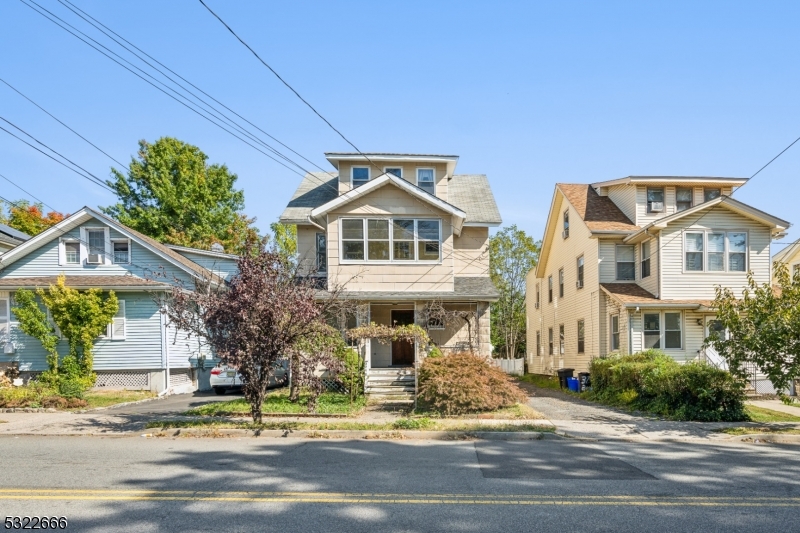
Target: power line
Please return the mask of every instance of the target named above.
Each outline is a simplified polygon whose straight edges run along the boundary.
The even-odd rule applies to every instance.
[[[268,64],[261,58],[255,50],[251,47],[240,37],[236,33],[233,29],[202,0],[199,0],[204,7],[241,43],[288,88],[308,107],[334,131],[360,154],[364,155],[355,145],[336,128],[305,99]]]
[[[787,151],[795,144],[800,141],[800,137],[797,138],[785,148],[768,162],[749,178],[750,179],[754,178],[757,175]],[[741,189],[741,186],[737,190]]]
[[[42,200],[38,198],[31,193],[24,189],[8,178],[1,174],[0,173],[0,178],[1,178],[8,182],[38,202],[55,212],[59,212],[56,209],[46,203]]]
[[[117,160],[94,144],[56,117],[6,81],[0,78],[0,82],[6,85],[21,96],[66,128],[113,161],[123,167],[127,169],[127,166]]]

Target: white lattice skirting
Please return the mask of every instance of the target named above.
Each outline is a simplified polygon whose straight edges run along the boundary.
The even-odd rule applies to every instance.
[[[150,373],[139,371],[122,371],[120,372],[97,372],[97,379],[95,385],[96,388],[120,389],[150,389]]]

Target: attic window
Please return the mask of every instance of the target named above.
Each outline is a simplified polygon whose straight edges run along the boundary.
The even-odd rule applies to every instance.
[[[402,168],[400,167],[388,167],[383,170],[387,173],[391,174],[399,178],[402,178]]]
[[[65,263],[70,264],[80,264],[80,242],[76,241],[64,241],[63,245],[64,247],[65,259]]]
[[[704,201],[707,202],[720,197],[721,196],[721,192],[719,188],[704,188]]]
[[[693,206],[693,190],[690,188],[680,188],[680,187],[676,189],[676,211],[678,212],[686,210]]]
[[[563,228],[562,237],[565,239],[569,237],[569,210],[566,210],[563,215]]]
[[[116,240],[112,241],[113,249],[113,262],[116,264],[126,264],[130,263],[130,241],[126,239],[124,240]]]
[[[662,213],[664,210],[664,187],[647,187],[647,213]]]
[[[369,167],[352,167],[351,172],[351,186],[355,188],[368,182],[370,178],[370,171]]]
[[[435,194],[434,169],[428,168],[418,168],[417,171],[417,186],[424,190],[433,195]]]

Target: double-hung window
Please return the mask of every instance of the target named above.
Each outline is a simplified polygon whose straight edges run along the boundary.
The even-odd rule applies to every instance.
[[[316,268],[318,273],[327,273],[327,241],[325,233],[320,232],[316,234]]]
[[[554,352],[554,345],[553,332],[553,328],[551,327],[552,328],[548,328],[548,354],[553,356]]]
[[[368,182],[370,178],[370,167],[352,167],[351,172],[351,185],[353,189]]]
[[[417,186],[426,191],[432,195],[436,195],[435,194],[434,169],[430,168],[418,168],[417,171]]]
[[[650,264],[651,264],[650,257],[650,241],[646,241],[641,244],[641,278],[643,279],[649,277],[651,273]]]
[[[564,298],[564,288],[565,284],[564,269],[562,268],[558,270],[559,282],[559,298]]]
[[[568,238],[569,236],[569,210],[566,210],[563,215],[563,233],[562,235],[564,239]]]
[[[113,262],[116,264],[127,264],[131,262],[131,258],[130,241],[126,239],[122,240],[112,240],[113,258]]]
[[[88,252],[87,263],[94,264],[103,263],[105,254],[105,231],[101,229],[97,230],[88,229],[86,232],[88,243]]]
[[[584,287],[584,256],[580,256],[577,260],[577,277],[576,286],[579,290]]]
[[[108,324],[107,329],[106,336],[112,340],[124,340],[126,337],[127,324],[126,315],[126,301],[120,299],[118,302],[118,309],[110,324]]]
[[[647,187],[647,213],[660,213],[664,212],[664,187]]]
[[[80,264],[80,241],[63,240],[64,252],[64,262],[67,264]]]
[[[560,325],[559,326],[559,354],[563,357],[565,350],[565,334],[564,325],[562,324]]]
[[[578,353],[585,353],[585,321],[582,319],[577,321],[577,349]]]
[[[536,355],[538,356],[542,355],[541,340],[541,334],[540,330],[536,330]]]
[[[747,272],[747,232],[733,232],[711,231],[704,232],[694,231],[689,231],[684,234],[684,270],[688,272]]]
[[[611,351],[620,350],[620,342],[619,319],[619,315],[612,315],[610,320],[611,326]]]
[[[615,249],[616,251],[616,278],[618,281],[635,280],[635,245],[616,245]]]
[[[678,187],[676,190],[676,211],[678,212],[686,210],[693,206],[693,189],[687,188]]]
[[[645,349],[682,349],[682,312],[652,312],[643,314],[643,321],[644,345]]]
[[[399,178],[402,178],[402,168],[400,167],[388,167],[383,170],[387,173],[391,174]]]
[[[407,262],[411,261],[428,262],[437,262],[441,260],[441,221],[426,219],[358,219],[342,218],[341,223],[341,257],[343,261],[387,261]]]
[[[540,286],[537,282],[535,292],[535,298],[536,306],[534,307],[539,308],[540,306]]]
[[[553,301],[553,279],[551,274],[549,277],[548,275],[548,303],[552,303]]]
[[[721,196],[721,190],[718,188],[704,188],[704,203],[717,198]]]

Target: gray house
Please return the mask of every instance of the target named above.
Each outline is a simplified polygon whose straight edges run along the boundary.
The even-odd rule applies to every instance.
[[[23,232],[19,231],[4,224],[0,224],[0,254],[1,254],[21,244],[30,238],[30,236]]]
[[[16,363],[24,379],[47,369],[45,352],[39,341],[20,332],[12,312],[14,291],[23,288],[45,288],[54,283],[60,274],[66,275],[66,285],[76,289],[98,288],[104,290],[114,290],[120,302],[119,310],[108,330],[95,344],[94,369],[98,376],[96,386],[102,388],[144,389],[160,392],[166,389],[184,390],[196,387],[196,376],[189,359],[202,354],[212,361],[210,350],[168,324],[157,303],[158,295],[170,291],[177,282],[191,287],[197,277],[221,284],[236,271],[236,256],[219,252],[164,245],[88,207],[84,207],[58,224],[0,255],[0,347],[0,363]],[[67,353],[66,341],[62,341],[58,353]]]

